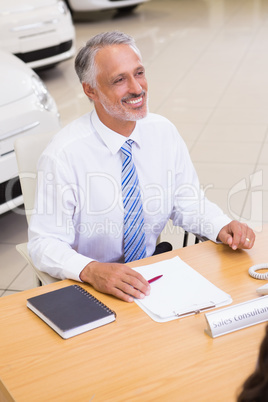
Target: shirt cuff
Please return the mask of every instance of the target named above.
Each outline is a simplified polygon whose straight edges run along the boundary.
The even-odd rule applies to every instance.
[[[232,221],[227,215],[221,215],[214,219],[212,223],[213,230],[211,236],[207,236],[208,238],[216,243],[222,243],[219,241],[217,241],[217,238],[219,233],[221,229]]]
[[[96,260],[84,256],[80,254],[77,253],[71,257],[65,264],[64,266],[63,273],[66,278],[75,280],[76,281],[82,282],[79,276],[81,272],[85,267],[87,265],[91,262]]]

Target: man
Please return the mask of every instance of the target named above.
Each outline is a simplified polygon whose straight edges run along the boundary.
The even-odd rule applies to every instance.
[[[199,189],[199,182],[185,145],[173,124],[163,117],[148,113],[148,88],[140,53],[131,37],[119,32],[109,32],[98,35],[87,42],[77,55],[75,66],[85,94],[94,104],[94,111],[79,118],[60,131],[54,138],[40,158],[36,204],[37,213],[32,216],[29,231],[29,252],[34,263],[39,269],[59,278],[68,278],[87,282],[99,291],[111,294],[125,301],[132,302],[134,298],[142,298],[150,293],[150,285],[142,276],[127,266],[125,233],[126,215],[126,197],[121,189],[122,171],[126,165],[123,154],[128,154],[133,174],[136,178],[137,199],[139,203],[139,231],[132,238],[141,235],[142,251],[137,258],[153,255],[156,245],[156,240],[169,219],[186,230],[229,245],[232,249],[243,248],[250,249],[253,245],[255,236],[250,228],[236,221],[232,221],[214,204],[208,201]]]

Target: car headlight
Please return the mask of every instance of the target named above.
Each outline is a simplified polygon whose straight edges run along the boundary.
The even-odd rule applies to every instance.
[[[38,106],[42,109],[44,109],[48,111],[52,111],[57,112],[57,108],[54,99],[52,98],[43,82],[37,75],[33,75],[32,78],[32,86],[34,93],[36,96],[38,100]]]
[[[61,13],[65,15],[69,13],[69,10],[65,2],[60,0],[59,2],[58,0],[58,9],[60,12]]]

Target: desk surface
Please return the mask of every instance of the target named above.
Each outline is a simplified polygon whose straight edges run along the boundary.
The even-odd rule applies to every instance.
[[[99,293],[86,285],[81,285],[117,312],[117,318],[115,322],[66,340],[61,339],[55,332],[26,307],[27,298],[74,283],[66,280],[1,298],[0,305],[0,400],[33,401],[94,401],[174,401],[179,402],[196,400],[200,402],[235,401],[239,387],[255,367],[260,343],[264,335],[265,323],[257,325],[214,339],[203,333],[206,326],[204,313],[165,323],[157,323],[151,320],[135,303],[129,304]],[[234,304],[256,298],[256,288],[264,283],[248,276],[248,269],[251,265],[268,261],[267,249],[268,231],[266,227],[266,231],[257,235],[255,247],[249,251],[232,251],[228,247],[207,242],[143,260],[142,265],[170,258],[177,255],[217,286],[232,296]],[[137,262],[129,265],[137,266]]]

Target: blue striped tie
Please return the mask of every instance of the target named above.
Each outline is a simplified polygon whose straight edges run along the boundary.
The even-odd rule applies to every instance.
[[[127,140],[121,148],[122,154],[122,193],[124,209],[124,250],[125,262],[128,262],[140,259],[146,257],[145,235],[143,225],[144,227],[143,209],[140,192],[137,171],[132,159],[132,146],[133,140]]]

